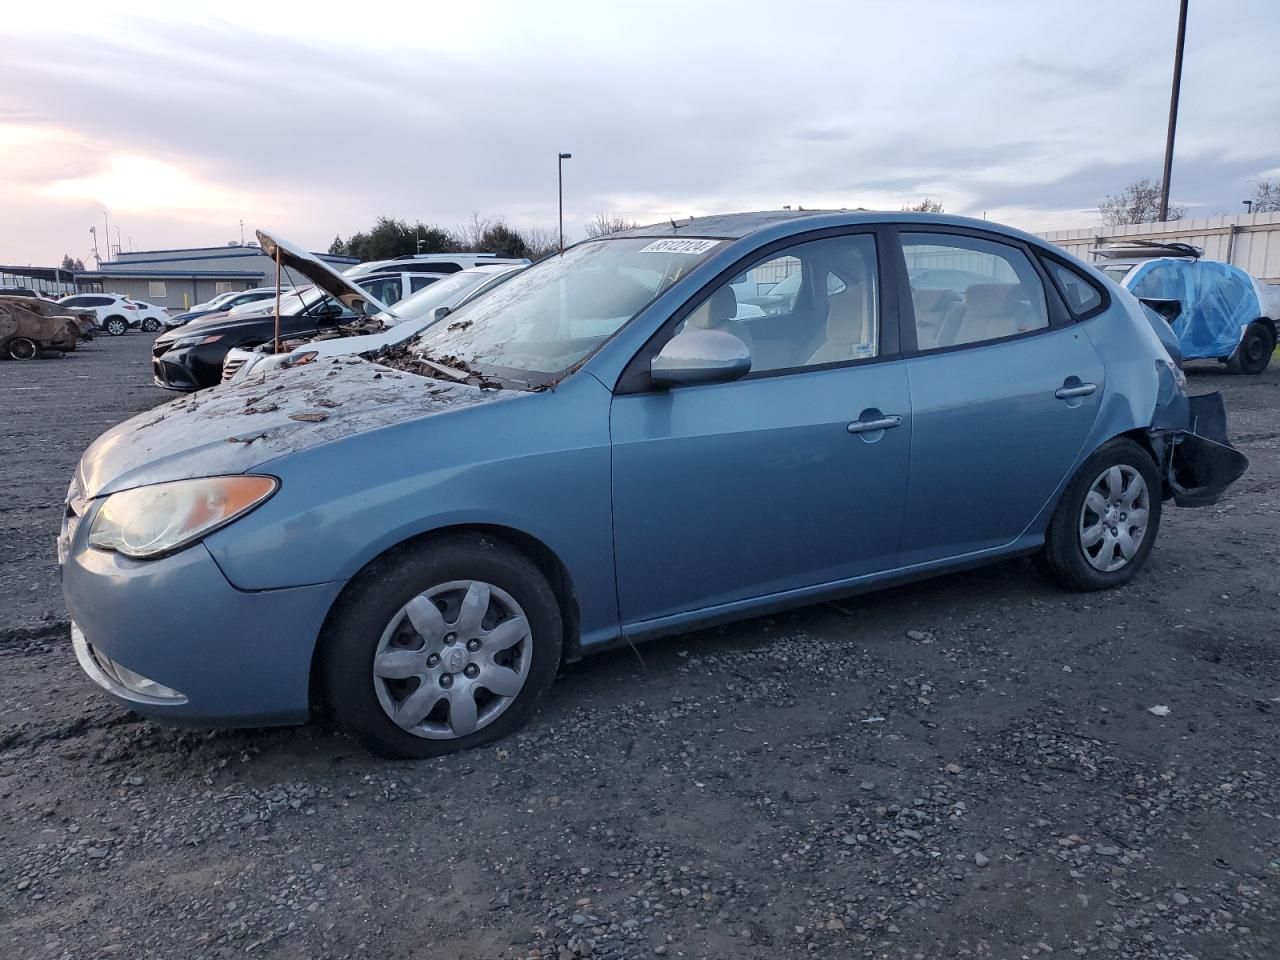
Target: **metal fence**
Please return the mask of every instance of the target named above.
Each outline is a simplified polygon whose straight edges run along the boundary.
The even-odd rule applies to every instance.
[[[1183,242],[1202,248],[1206,258],[1233,264],[1265,282],[1280,284],[1280,212],[1231,215],[1163,223],[1139,224],[1105,228],[1049,231],[1037,234],[1087,262],[1092,261],[1089,253],[1101,240],[1118,238],[1164,242]]]

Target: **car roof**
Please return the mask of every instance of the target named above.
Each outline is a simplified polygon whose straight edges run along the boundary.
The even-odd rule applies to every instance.
[[[951,226],[1002,234],[1044,247],[1046,243],[1043,239],[1013,228],[989,221],[952,215],[919,213],[903,211],[878,211],[862,208],[854,210],[777,210],[724,214],[667,221],[634,228],[603,236],[597,239],[611,239],[621,237],[694,237],[738,240],[762,232],[782,236],[827,227],[881,224]]]

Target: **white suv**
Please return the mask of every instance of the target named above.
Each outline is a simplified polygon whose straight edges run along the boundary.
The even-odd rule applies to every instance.
[[[160,330],[161,322],[159,308],[152,308],[149,304],[144,306],[123,296],[107,293],[91,293],[87,294],[74,294],[62,298],[57,302],[70,306],[92,310],[96,313],[99,328],[112,336],[121,336],[131,328],[140,327],[145,331]]]
[[[467,252],[463,253],[441,253],[406,255],[386,260],[370,261],[350,267],[342,272],[344,276],[355,279],[372,274],[397,273],[395,272],[449,274],[474,267],[494,264],[527,265],[531,262],[526,258],[506,258],[483,252]]]

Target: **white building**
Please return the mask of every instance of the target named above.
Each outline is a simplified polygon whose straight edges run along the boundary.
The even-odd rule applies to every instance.
[[[98,270],[77,271],[76,280],[80,289],[99,289],[156,304],[177,311],[207,300],[220,293],[274,284],[275,264],[257,245],[232,243],[223,246],[145,251],[119,252],[115,260],[101,263]],[[340,270],[359,262],[357,258],[316,253],[317,257]],[[284,270],[284,285],[303,285],[309,281]]]

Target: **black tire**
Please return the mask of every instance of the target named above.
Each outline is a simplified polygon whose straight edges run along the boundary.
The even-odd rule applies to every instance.
[[[157,320],[153,318],[145,318],[141,324],[141,329],[143,332],[152,333],[161,329],[162,324]]]
[[[528,720],[553,681],[561,659],[563,632],[559,602],[543,574],[527,556],[489,535],[449,535],[395,549],[369,565],[342,594],[327,622],[318,649],[317,670],[324,702],[336,723],[374,752],[388,757],[414,759],[445,755],[482,745],[512,734]],[[407,731],[392,720],[379,698],[372,666],[385,629],[410,600],[434,587],[459,581],[484,581],[515,599],[529,624],[528,671],[522,686],[496,718],[467,735],[445,739],[430,739]],[[406,695],[430,681],[412,678],[403,681]],[[477,698],[489,696],[479,680]]]
[[[5,342],[3,354],[7,359],[16,360],[28,360],[35,359],[39,353],[39,347],[35,341],[25,337],[14,337]]]
[[[102,324],[102,329],[112,336],[121,336],[128,332],[128,324],[124,317],[116,316],[112,316],[105,319]]]
[[[1275,336],[1267,324],[1255,321],[1247,328],[1237,349],[1230,359],[1229,364],[1232,370],[1239,373],[1253,375],[1261,374],[1267,369],[1276,346]]]
[[[1078,470],[1067,486],[1050,522],[1040,562],[1063,586],[1076,591],[1090,591],[1118,587],[1130,581],[1142,567],[1151,551],[1158,533],[1161,514],[1162,484],[1158,468],[1147,450],[1130,438],[1115,438],[1102,445]],[[1146,487],[1146,525],[1133,556],[1124,560],[1122,566],[1113,570],[1100,569],[1087,557],[1084,542],[1086,517],[1096,516],[1092,511],[1085,512],[1086,500],[1096,482],[1100,482],[1112,467],[1126,468],[1140,475]],[[1127,521],[1127,513],[1117,513],[1117,525],[1109,527],[1100,514],[1096,515],[1100,524],[1113,533]],[[1096,543],[1089,546],[1097,546],[1100,554],[1104,545]]]

